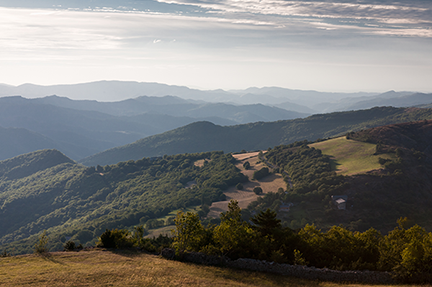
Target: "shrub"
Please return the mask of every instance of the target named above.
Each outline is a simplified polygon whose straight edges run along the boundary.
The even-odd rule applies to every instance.
[[[244,187],[242,183],[238,183],[236,186],[236,189],[239,190],[243,190]]]
[[[2,254],[1,252],[0,254],[0,258],[3,257],[10,257],[11,255],[11,254],[6,252],[6,250],[3,250]]]
[[[110,230],[106,229],[106,231],[100,236],[98,241],[97,244],[98,247],[111,248],[123,248],[132,247],[133,245],[133,240],[130,235],[130,232],[126,230],[120,230],[116,229],[114,230]]]
[[[74,251],[76,248],[75,242],[71,240],[68,241],[64,244],[63,249],[65,251]]]
[[[253,176],[253,180],[254,179],[258,180],[263,178],[269,174],[269,169],[266,167],[264,167],[259,170],[254,172]]]
[[[262,194],[263,192],[262,188],[260,187],[255,187],[253,190],[254,193],[258,195]]]
[[[40,236],[38,241],[35,245],[34,253],[38,254],[42,254],[48,252],[47,246],[48,242],[48,238],[46,234],[46,230],[44,230],[42,234]]]
[[[244,162],[243,166],[247,171],[249,169],[251,165],[250,164],[247,160],[246,162]]]

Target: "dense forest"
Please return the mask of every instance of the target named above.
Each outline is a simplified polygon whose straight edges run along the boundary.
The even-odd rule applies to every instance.
[[[229,154],[225,155],[221,152],[216,152],[147,158],[136,161],[130,161],[108,166],[86,167],[74,163],[60,152],[53,150],[46,150],[25,155],[6,161],[0,162],[0,167],[3,174],[0,183],[0,227],[0,244],[9,250],[14,249],[14,253],[26,253],[31,251],[37,235],[44,230],[48,231],[52,250],[60,250],[68,237],[73,239],[78,243],[93,245],[97,237],[107,228],[121,228],[143,224],[147,229],[173,223],[160,220],[170,212],[194,206],[202,208],[201,215],[205,216],[211,202],[225,199],[223,192],[227,187],[248,180],[233,165],[234,158]],[[46,163],[36,170],[35,162]],[[202,161],[202,165],[194,164],[198,161]]]

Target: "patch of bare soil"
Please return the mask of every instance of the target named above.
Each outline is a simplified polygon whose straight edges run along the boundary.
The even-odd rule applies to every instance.
[[[198,167],[202,167],[203,166],[205,161],[211,161],[211,159],[200,159],[202,160],[198,160],[194,162],[194,165]]]
[[[238,160],[242,160],[247,159],[249,158],[258,156],[259,152],[248,152],[250,153],[235,154],[231,155]]]
[[[252,153],[232,155],[239,160],[236,164],[236,167],[240,169],[243,174],[247,175],[250,181],[243,184],[243,190],[238,190],[233,186],[227,189],[224,193],[226,196],[227,201],[214,202],[210,207],[209,217],[216,218],[220,216],[220,213],[228,210],[228,204],[232,198],[238,201],[241,208],[246,208],[252,202],[256,200],[259,196],[254,193],[253,189],[258,186],[262,188],[264,194],[271,192],[277,192],[278,188],[286,189],[286,185],[281,174],[272,174],[258,181],[256,180],[252,180],[253,174],[255,171],[260,169],[266,165],[259,160],[258,156],[258,152]],[[250,163],[251,167],[247,170],[244,169],[243,164],[247,161]],[[243,157],[236,157],[241,156]]]

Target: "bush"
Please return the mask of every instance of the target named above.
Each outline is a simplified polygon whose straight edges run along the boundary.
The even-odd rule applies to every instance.
[[[46,230],[44,230],[42,234],[40,236],[38,241],[35,245],[34,253],[40,254],[48,252],[47,246],[48,242],[48,238],[46,234]]]
[[[247,171],[249,169],[251,165],[250,164],[247,160],[243,165],[243,166]]]
[[[254,193],[258,195],[262,194],[263,192],[262,188],[260,187],[255,187],[253,190]]]
[[[64,244],[63,249],[65,251],[74,251],[76,247],[75,242],[71,240],[68,241]]]
[[[259,170],[254,172],[253,176],[253,180],[254,179],[258,180],[263,178],[267,176],[269,173],[269,169],[266,167],[264,167]]]
[[[3,250],[2,254],[1,252],[0,254],[0,258],[3,257],[10,257],[11,255],[11,254],[6,252],[6,250]]]
[[[243,190],[244,187],[242,183],[238,183],[236,186],[236,189],[239,190]]]
[[[106,231],[100,236],[98,241],[97,244],[98,247],[111,248],[123,248],[132,247],[133,245],[133,241],[130,235],[130,232],[126,230],[120,230],[116,229],[114,230],[110,230],[106,229]]]

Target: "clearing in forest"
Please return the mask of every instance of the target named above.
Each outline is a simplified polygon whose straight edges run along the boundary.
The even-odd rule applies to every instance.
[[[378,163],[379,157],[393,160],[397,157],[393,154],[383,154],[375,155],[376,149],[376,144],[357,141],[348,139],[344,136],[308,145],[311,147],[321,150],[323,154],[331,156],[333,169],[338,173],[344,175],[350,175],[367,172],[372,170],[384,168]]]
[[[261,187],[264,194],[271,192],[277,192],[278,188],[282,188],[286,191],[286,185],[281,174],[272,174],[258,181],[252,179],[254,172],[267,166],[259,160],[258,156],[259,152],[252,152],[250,153],[234,154],[233,157],[237,159],[236,167],[240,169],[242,173],[249,177],[249,182],[243,183],[243,190],[237,190],[235,186],[228,188],[224,193],[226,196],[226,201],[214,202],[211,206],[209,215],[207,216],[215,218],[219,217],[221,212],[227,211],[227,207],[230,200],[234,199],[238,201],[239,205],[242,209],[246,208],[252,202],[256,200],[259,196],[252,191],[256,187]],[[243,165],[247,161],[251,164],[250,168],[246,171]]]

